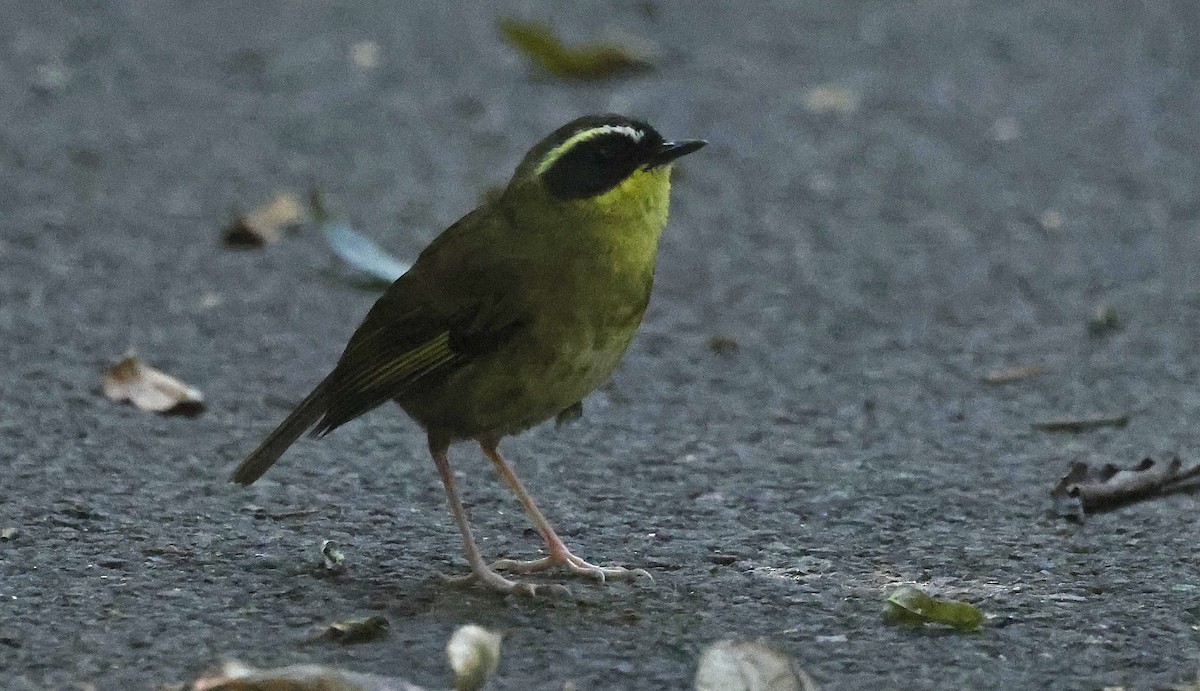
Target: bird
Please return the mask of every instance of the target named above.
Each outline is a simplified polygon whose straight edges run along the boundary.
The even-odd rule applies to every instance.
[[[660,239],[668,218],[672,166],[676,160],[707,145],[703,139],[669,141],[644,121],[614,114],[582,116],[559,128],[532,147],[517,166],[505,188],[442,232],[422,251],[409,270],[392,283],[369,310],[331,371],[231,474],[230,482],[251,485],[305,432],[317,438],[392,400],[422,427],[471,571],[456,581],[475,582],[499,592],[534,595],[539,586],[516,578],[555,567],[602,581],[650,577],[646,570],[595,565],[570,552],[498,448],[502,440],[558,415],[560,420],[577,414],[583,398],[610,379],[638,330],[650,300]],[[526,561],[503,559],[489,564],[480,553],[447,456],[452,443],[474,441],[517,498],[546,545],[545,557]]]

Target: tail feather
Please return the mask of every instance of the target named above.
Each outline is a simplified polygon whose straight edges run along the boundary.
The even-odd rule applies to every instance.
[[[230,477],[230,482],[246,485],[252,484],[268,470],[291,445],[323,416],[328,406],[326,399],[326,381],[322,383],[302,401],[275,430],[271,432],[255,450],[243,460]]]

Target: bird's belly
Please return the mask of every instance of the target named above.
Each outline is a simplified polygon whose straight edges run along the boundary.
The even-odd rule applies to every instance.
[[[457,370],[436,387],[400,401],[405,410],[429,429],[435,429],[454,438],[471,438],[485,435],[500,436],[516,433],[550,418],[583,398],[611,376],[628,346],[635,328],[615,330],[576,322],[566,329],[561,325],[552,331],[534,328],[514,338],[500,349]]]

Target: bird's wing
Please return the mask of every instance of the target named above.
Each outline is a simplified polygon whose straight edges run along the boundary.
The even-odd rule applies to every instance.
[[[521,327],[521,317],[507,298],[510,281],[494,260],[473,249],[490,243],[480,241],[500,219],[473,213],[448,230],[423,253],[410,272],[398,279],[376,303],[352,337],[333,372],[326,381],[324,414],[311,433],[320,436],[389,400],[436,384],[454,370],[497,349]]]

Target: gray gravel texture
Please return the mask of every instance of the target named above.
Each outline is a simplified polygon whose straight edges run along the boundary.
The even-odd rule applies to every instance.
[[[1073,459],[1132,464],[1148,455],[1200,460],[1198,166],[1200,162],[1200,6],[1189,0],[814,2],[419,3],[284,1],[4,3],[0,28],[0,338],[5,356],[0,405],[0,525],[20,532],[0,546],[0,687],[135,689],[191,678],[227,655],[265,666],[312,661],[446,686],[443,645],[456,625],[472,621],[506,633],[496,689],[673,689],[689,687],[699,652],[713,639],[765,637],[786,651],[826,689],[1157,688],[1192,678],[1200,662],[1196,498],[1180,495],[1072,524],[1047,516],[1049,489]],[[585,419],[560,431],[547,424],[505,444],[526,482],[580,554],[652,570],[653,585],[573,583],[572,597],[535,601],[443,587],[432,571],[461,572],[460,546],[418,427],[386,407],[318,442],[304,441],[252,489],[225,484],[227,472],[331,366],[373,297],[330,277],[330,257],[311,228],[263,251],[230,251],[216,241],[234,206],[253,207],[280,189],[323,188],[348,209],[358,229],[408,258],[509,174],[526,147],[575,115],[609,110],[645,117],[669,136],[709,138],[711,147],[685,161],[650,314],[611,390],[588,398]],[[497,15],[549,18],[569,40],[603,35],[656,49],[662,69],[643,78],[579,86],[540,77],[496,37]],[[210,407],[199,419],[155,416],[103,399],[99,372],[129,348],[204,391]],[[484,548],[492,556],[534,555],[541,544],[477,451],[464,445],[453,453]],[[977,603],[990,617],[979,634],[889,627],[879,617],[885,594],[902,582]],[[303,642],[329,621],[367,613],[389,617],[390,636],[358,646]],[[1132,415],[1129,427],[1072,436],[1031,431],[1036,420],[1118,412]],[[832,83],[858,95],[852,113],[814,111],[805,90]],[[1100,339],[1087,335],[1088,316],[1101,304],[1116,308],[1125,327]],[[1040,364],[1047,373],[999,387],[980,383],[989,370]],[[337,539],[348,556],[342,575],[323,574],[317,545]],[[358,69],[349,53],[362,40],[379,44],[379,67]],[[732,335],[741,346],[726,356],[709,351],[712,335]]]

